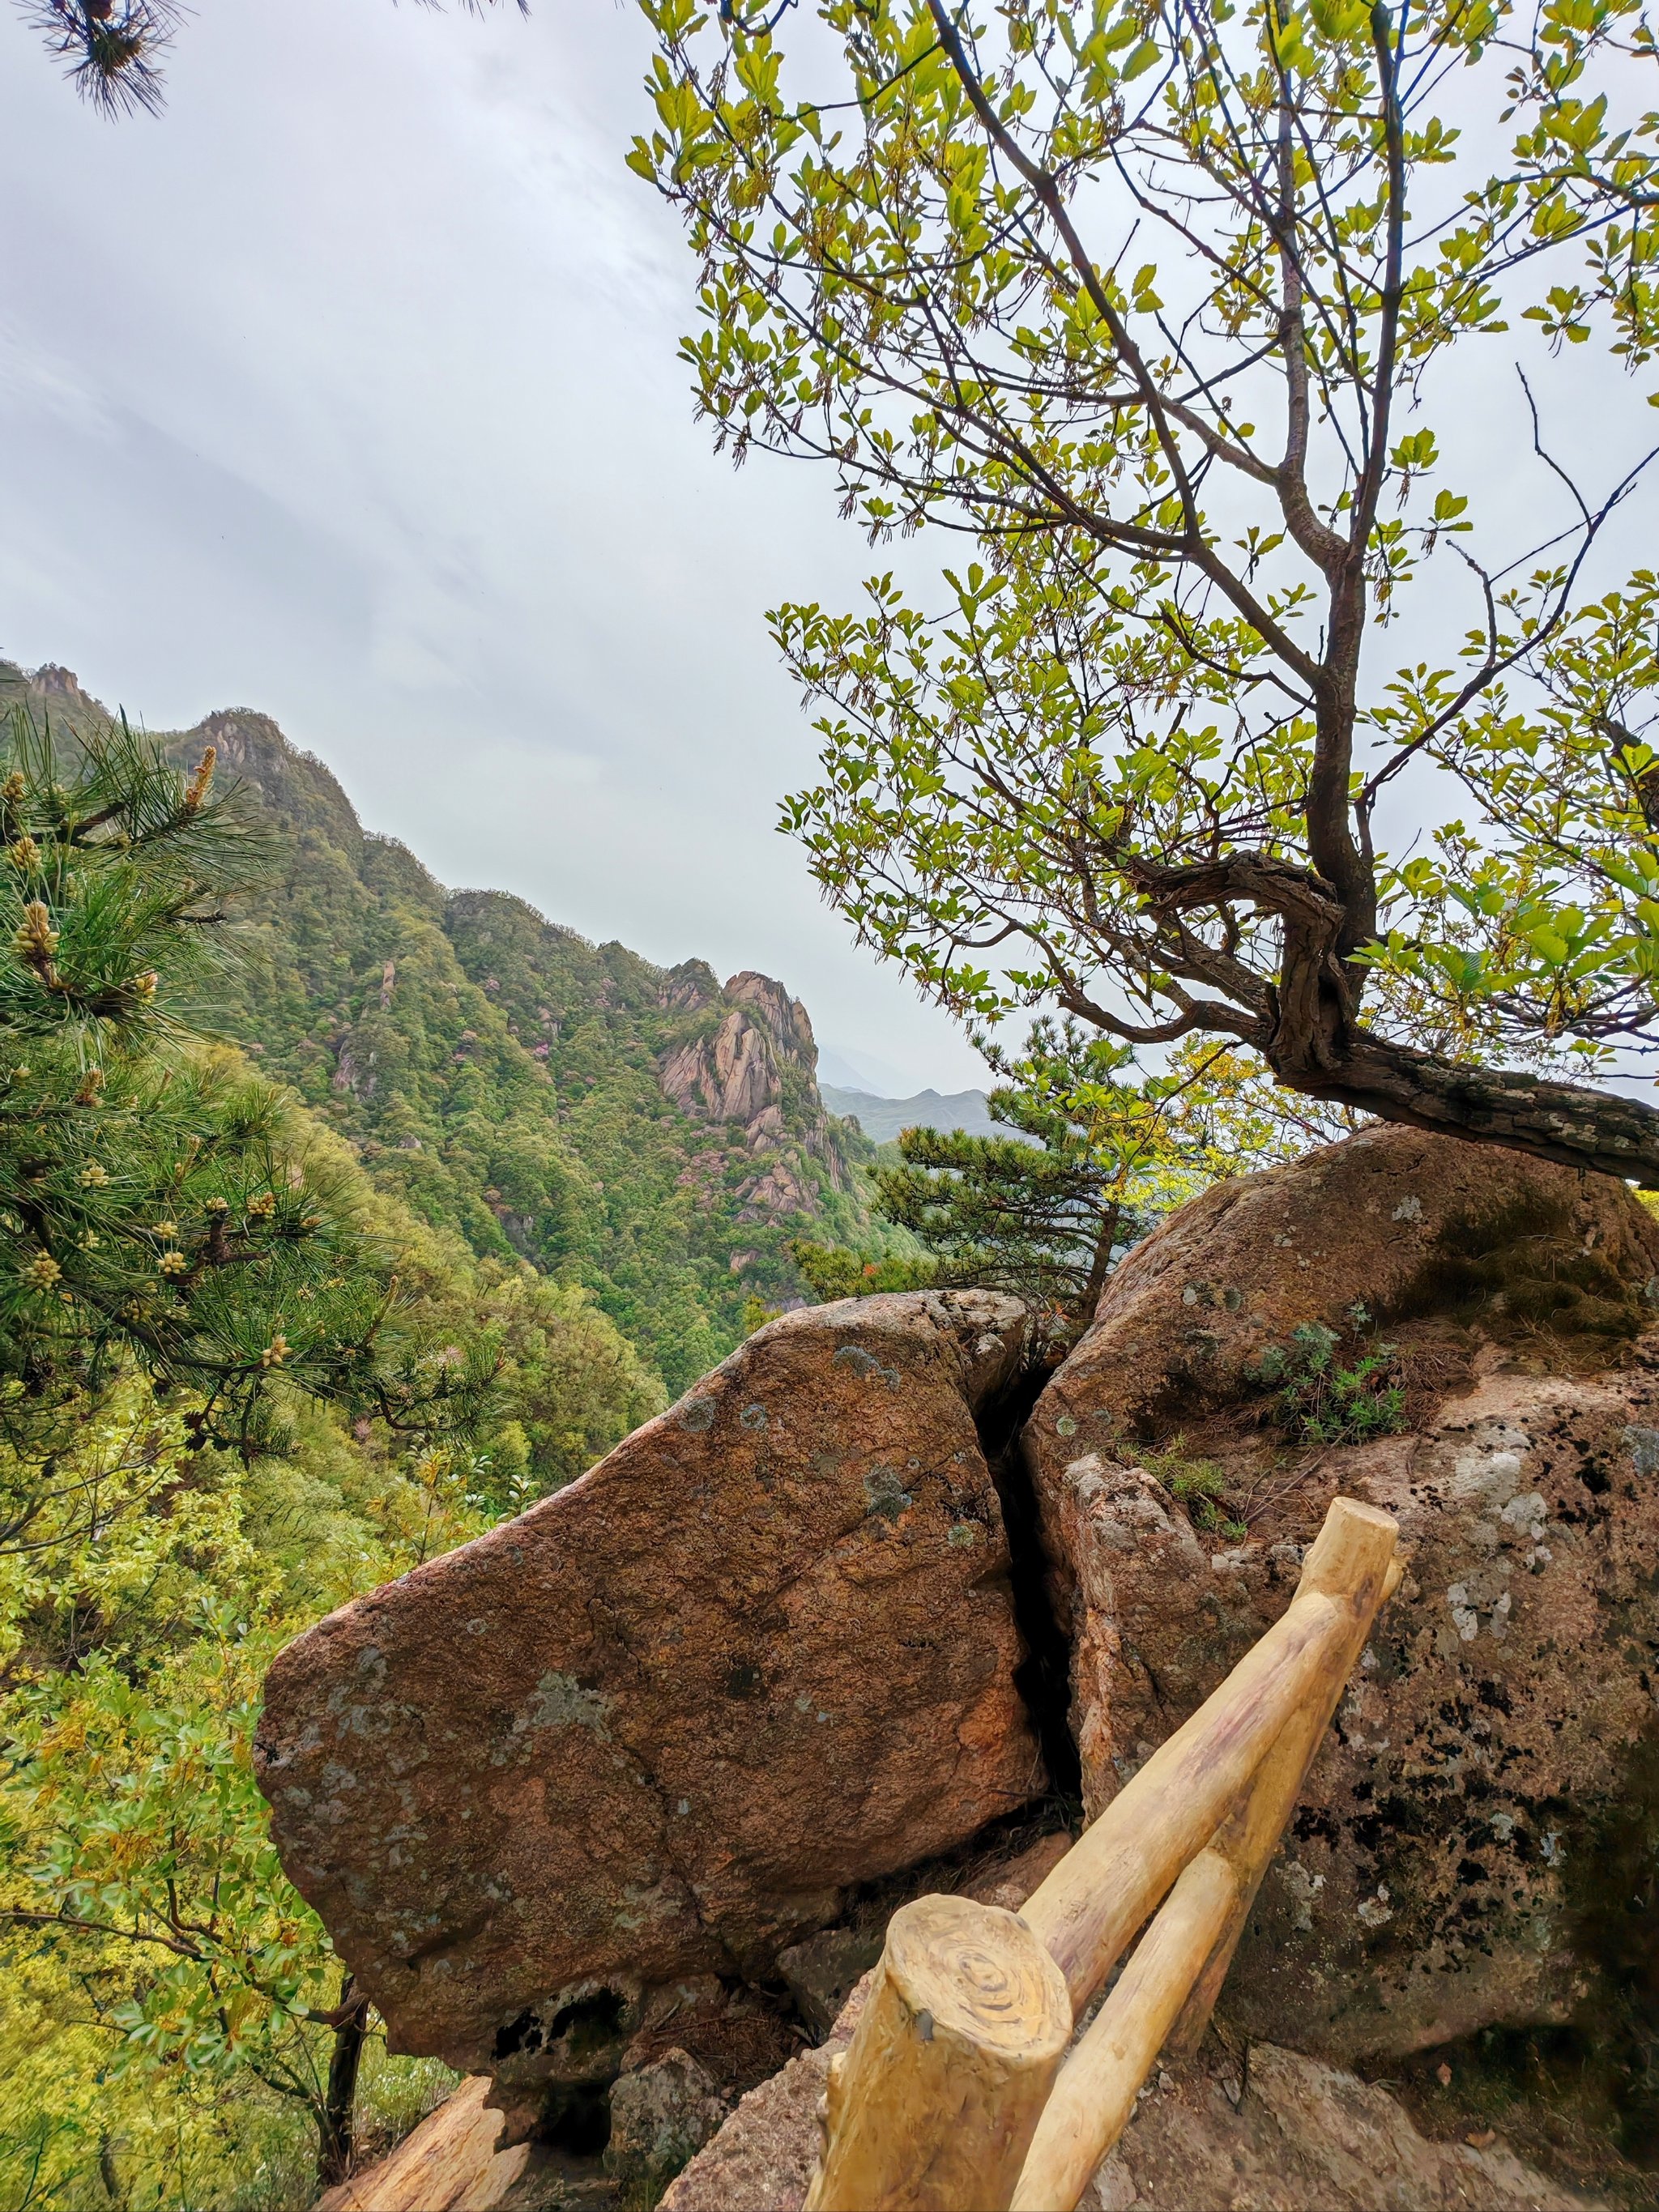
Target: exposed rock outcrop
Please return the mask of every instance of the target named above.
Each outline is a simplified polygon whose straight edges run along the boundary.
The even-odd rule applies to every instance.
[[[672,1053],[664,1062],[660,1078],[665,1094],[693,1118],[744,1124],[745,1130],[777,1098],[779,1087],[778,1063],[769,1036],[741,1008],[732,1007],[711,1036],[691,1040]]]
[[[659,993],[659,1003],[665,1009],[692,1012],[712,1002],[719,996],[720,988],[717,978],[706,962],[695,958],[678,963],[664,975]]]
[[[704,963],[685,963],[665,979],[664,1004],[690,1012],[726,1009],[663,1057],[658,1075],[663,1092],[690,1118],[742,1127],[745,1147],[757,1157],[757,1171],[742,1189],[740,1220],[755,1220],[817,1212],[817,1200],[802,1172],[801,1153],[821,1160],[834,1189],[848,1187],[846,1162],[817,1090],[817,1048],[807,1009],[778,981],[753,971],[740,971],[716,993]]]
[[[1230,2014],[1252,2033],[1331,2057],[1406,2052],[1498,2023],[1564,2021],[1596,1997],[1596,1962],[1583,1932],[1583,1887],[1596,1824],[1614,1815],[1656,1723],[1650,1672],[1659,1649],[1659,1340],[1639,1336],[1659,1256],[1659,1224],[1617,1182],[1407,1131],[1376,1131],[1279,1172],[1213,1189],[1182,1210],[1123,1264],[1089,1334],[1042,1397],[1025,1436],[1059,1591],[1073,1631],[1073,1717],[1089,1808],[1097,1810],[1285,1608],[1305,1544],[1338,1491],[1394,1513],[1411,1556],[1407,1581],[1382,1617],[1262,1894],[1229,1984]],[[1339,1324],[1357,1298],[1400,1340],[1411,1430],[1346,1446],[1302,1442],[1260,1425],[1267,1397],[1249,1364],[1303,1322]],[[1170,1490],[1199,1460],[1247,1525],[1206,1532]]]
[[[1085,2191],[1079,2212],[1589,2212],[1589,2201],[1536,2171],[1489,2134],[1481,2146],[1426,2140],[1389,2092],[1321,2062],[1265,2043],[1250,2045],[1238,2063],[1212,2043],[1193,2064],[1157,2070],[1121,2142]],[[861,2010],[866,1984],[860,1984],[826,2041],[753,2090],[664,2195],[659,2212],[800,2212],[818,2150],[817,2111],[833,2056],[848,2046]]]
[[[1425,1316],[1463,1318],[1496,1333],[1529,1328],[1626,1340],[1659,1318],[1659,1224],[1623,1184],[1508,1151],[1382,1125],[1284,1168],[1216,1184],[1182,1207],[1123,1260],[1109,1281],[1089,1331],[1049,1386],[1032,1433],[1036,1462],[1046,1470],[1128,1437],[1146,1437],[1237,1397],[1249,1365],[1304,1322],[1340,1323],[1358,1302],[1389,1326]]]
[[[676,2047],[651,2065],[624,2075],[613,2087],[610,2100],[611,2135],[605,2153],[605,2167],[631,2196],[653,2201],[723,2123],[726,2110],[709,2075],[690,2053]]]
[[[1589,2201],[1529,2166],[1487,2130],[1474,2130],[1480,2143],[1427,2140],[1388,2089],[1290,2050],[1257,2042],[1235,2063],[1212,2045],[1199,2063],[1158,2071],[1119,2146],[1103,2165],[1082,2199],[1079,2212],[1581,2212]]]
[[[1620,1184],[1407,1131],[1382,1130],[1194,1200],[1123,1263],[1089,1333],[1043,1392],[1021,1438],[1031,1491],[1009,1490],[1024,1620],[1046,1665],[1032,1594],[1047,1565],[1088,1810],[1097,1812],[1279,1615],[1331,1496],[1367,1498],[1398,1517],[1408,1555],[1262,1889],[1222,2001],[1226,2049],[1158,2079],[1094,2185],[1095,2212],[1577,2205],[1497,2144],[1431,2142],[1384,2089],[1344,2071],[1504,2027],[1595,2020],[1625,2001],[1607,1872],[1658,1852],[1659,1224]],[[325,1622],[278,1661],[258,1751],[286,1865],[388,2019],[394,2044],[491,2073],[512,2131],[626,2071],[644,2142],[714,2095],[771,2072],[669,2191],[664,2212],[782,2212],[805,2192],[828,2046],[782,2066],[781,1985],[815,2027],[829,2020],[903,1881],[1042,1787],[1001,1503],[975,1421],[1005,1437],[1041,1348],[1022,1307],[984,1293],[919,1293],[810,1310],[777,1322],[567,1492]],[[1270,1354],[1312,1323],[1342,1334],[1346,1359],[1387,1332],[1401,1396],[1367,1443],[1308,1436],[1278,1407]],[[1045,1836],[994,1901],[1010,1905],[1062,1845]],[[766,986],[752,1018],[784,1022]]]
[[[286,1650],[271,1671],[256,1754],[285,1866],[386,2019],[392,2045],[495,2075],[500,2096],[526,2125],[548,2086],[608,2081],[653,2014],[655,1990],[770,1974],[780,1948],[836,1917],[843,1889],[951,1847],[1042,1788],[1040,1759],[1013,1678],[1021,1658],[1000,1502],[975,1424],[1022,1376],[1032,1328],[1018,1302],[981,1292],[927,1292],[812,1309],[778,1321],[575,1484],[491,1534],[339,1611]]]

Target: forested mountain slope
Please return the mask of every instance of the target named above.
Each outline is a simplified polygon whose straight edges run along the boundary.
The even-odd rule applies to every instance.
[[[677,1392],[734,1347],[750,1297],[775,1305],[803,1294],[785,1247],[792,1235],[856,1238],[866,1227],[851,1169],[868,1144],[826,1112],[816,1083],[816,1048],[805,1009],[771,979],[747,972],[722,985],[700,960],[663,971],[616,942],[597,946],[514,897],[489,890],[447,891],[401,843],[366,832],[335,775],[260,714],[219,712],[165,742],[191,765],[213,744],[221,775],[246,785],[280,830],[273,880],[253,904],[243,944],[247,958],[211,1012],[215,1022],[351,1141],[375,1182],[434,1224],[456,1229],[481,1256],[526,1256],[556,1279],[585,1285]],[[26,692],[64,736],[100,711],[65,670],[0,667],[4,689]]]

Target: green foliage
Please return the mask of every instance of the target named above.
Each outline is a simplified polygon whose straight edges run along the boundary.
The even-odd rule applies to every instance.
[[[582,1288],[673,1392],[684,1389],[740,1341],[747,1298],[777,1306],[800,1294],[787,1243],[802,1232],[851,1240],[868,1229],[848,1169],[869,1148],[823,1115],[805,1071],[780,1057],[783,1156],[804,1193],[801,1213],[757,1212],[751,1200],[765,1168],[736,1133],[689,1116],[663,1094],[659,1070],[666,1055],[721,1020],[728,1009],[714,975],[698,962],[665,974],[615,943],[597,947],[514,898],[485,891],[447,894],[400,844],[365,835],[341,788],[320,763],[296,752],[264,717],[239,713],[164,743],[171,759],[192,763],[212,741],[240,777],[240,805],[278,861],[242,900],[238,962],[213,977],[213,1022],[348,1142],[374,1186],[435,1231],[453,1232],[482,1261],[514,1271],[523,1262],[568,1288]],[[97,736],[98,716],[58,700],[53,726],[64,750]],[[9,672],[12,693],[29,696],[21,674]]]
[[[66,759],[20,705],[0,763],[0,1222],[10,1246],[0,1270],[0,1430],[51,1439],[83,1389],[96,1391],[112,1366],[136,1357],[163,1385],[191,1388],[201,1432],[250,1444],[266,1430],[276,1379],[402,1425],[435,1426],[476,1407],[495,1364],[487,1337],[458,1357],[428,1358],[402,1323],[390,1253],[374,1249],[352,1212],[349,1176],[307,1150],[280,1096],[227,1058],[189,1051],[191,993],[223,975],[229,900],[248,888],[262,842],[235,799],[214,794],[211,748],[187,779],[123,726],[88,731]]]
[[[38,1516],[27,1543],[0,1550],[0,1652],[7,1692],[0,1711],[0,2051],[10,2083],[0,2099],[0,2197],[49,2203],[96,2203],[100,2166],[112,2160],[133,2207],[308,2202],[342,1979],[320,1925],[281,1875],[248,1758],[264,1671],[273,1652],[316,1611],[483,1528],[489,1516],[432,1496],[423,1464],[374,1459],[314,1400],[303,1408],[289,1456],[246,1466],[234,1455],[198,1447],[185,1407],[161,1409],[148,1382],[132,1376],[83,1409],[76,1443],[61,1458],[58,1494]],[[376,2050],[370,2059],[371,2112],[435,2087],[431,2069],[395,2065]]]
[[[800,1274],[811,1290],[815,1302],[825,1303],[849,1297],[926,1288],[937,1279],[938,1263],[929,1256],[891,1254],[872,1259],[859,1252],[797,1238],[787,1248]]]
[[[655,118],[629,161],[681,213],[701,269],[701,326],[683,345],[700,406],[736,457],[759,447],[823,459],[873,542],[936,526],[973,541],[926,602],[885,574],[854,612],[786,604],[772,617],[784,660],[821,713],[821,775],[783,808],[823,890],[869,945],[964,1018],[989,1026],[1048,1006],[1136,1045],[1219,1036],[1310,1098],[1481,1135],[1500,1103],[1508,1137],[1546,1154],[1659,1180],[1659,1114],[1558,1077],[1659,1032],[1659,807],[1654,803],[1654,574],[1593,580],[1606,526],[1652,458],[1640,406],[1606,403],[1595,485],[1565,478],[1525,381],[1469,373],[1496,343],[1593,349],[1645,374],[1659,346],[1659,120],[1638,88],[1656,47],[1641,0],[1382,9],[1020,0],[972,20],[939,0],[820,0],[813,26],[790,12],[641,0],[658,46],[647,84]],[[1459,477],[1501,406],[1537,483],[1537,544],[1517,547],[1503,503],[1484,515]],[[1413,763],[1459,781],[1473,820],[1431,820],[1419,848],[1378,848]],[[1437,581],[1411,662],[1390,669],[1371,633],[1432,565]],[[1531,1086],[1487,1072],[1503,1060],[1551,1077]]]
[[[185,775],[148,743],[88,716],[52,744],[21,714],[1,781],[0,896],[12,901],[0,950],[0,1218],[11,1240],[0,1267],[0,2197],[9,2203],[301,2206],[346,2155],[353,2106],[329,2087],[331,2063],[367,2045],[362,2126],[411,2117],[447,2075],[388,2057],[316,1920],[282,1875],[249,1762],[263,1673],[276,1649],[325,1609],[474,1534],[579,1473],[662,1401],[662,1388],[578,1279],[552,1280],[496,1231],[481,1252],[444,1221],[417,1220],[389,1176],[377,1189],[356,1146],[201,1031],[203,996],[255,1013],[271,973],[231,959],[229,893],[256,902],[278,846],[250,800],[213,790],[213,751]],[[558,1176],[569,1158],[524,1122],[478,1133],[476,1085],[464,1102],[505,1189],[484,1186],[482,1207],[535,1205],[568,1223]],[[506,1037],[501,1060],[544,1096],[547,1077]]]
[[[1269,1346],[1257,1361],[1253,1379],[1276,1392],[1272,1413],[1276,1425],[1302,1442],[1320,1444],[1358,1443],[1401,1431],[1405,1425],[1405,1393],[1398,1377],[1395,1346],[1369,1341],[1370,1315],[1358,1304],[1350,1313],[1351,1364],[1344,1367],[1337,1357],[1343,1346],[1343,1334],[1316,1322],[1297,1325],[1285,1345]]]
[[[1142,1465],[1187,1510],[1196,1528],[1219,1535],[1232,1542],[1243,1541],[1249,1533],[1246,1522],[1225,1514],[1231,1486],[1224,1472],[1215,1462],[1184,1456],[1184,1439],[1178,1436],[1160,1452],[1143,1455]]]
[[[1115,1257],[1146,1233],[1155,1219],[1211,1181],[1306,1148],[1310,1133],[1304,1119],[1292,1129],[1237,1055],[1212,1045],[1187,1050],[1156,1075],[1135,1068],[1131,1049],[1087,1036],[1076,1024],[1036,1021],[1020,1056],[989,1052],[1004,1080],[989,1096],[990,1115],[1020,1136],[996,1138],[917,1127],[901,1132],[896,1165],[878,1160],[869,1173],[878,1216],[921,1247],[921,1256],[868,1257],[860,1251],[798,1243],[791,1247],[797,1266],[819,1299],[930,1282],[1008,1290],[1079,1324],[1091,1319]]]

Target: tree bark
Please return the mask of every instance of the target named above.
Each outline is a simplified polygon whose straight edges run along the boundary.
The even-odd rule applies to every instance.
[[[1659,1111],[1614,1092],[1449,1060],[1356,1027],[1328,1061],[1298,1052],[1286,1037],[1266,1036],[1259,1045],[1278,1079],[1285,1087],[1382,1118],[1478,1143],[1496,1144],[1572,1167],[1605,1173],[1659,1189]]]
[[[343,1978],[324,2104],[319,2117],[319,2185],[325,2189],[347,2178],[350,2171],[354,2148],[356,2096],[362,2056],[367,2033],[369,1998],[356,1994],[353,1978],[348,1972]]]
[[[1111,1255],[1117,1239],[1121,1207],[1115,1201],[1104,1212],[1091,1255],[1090,1270],[1078,1304],[1077,1319],[1085,1325],[1091,1322],[1110,1270]]]

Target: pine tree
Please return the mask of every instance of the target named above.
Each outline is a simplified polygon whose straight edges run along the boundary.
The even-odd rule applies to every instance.
[[[161,62],[188,10],[179,0],[20,0],[24,19],[42,35],[48,52],[66,64],[65,74],[83,98],[112,118],[137,112],[158,114],[165,100]],[[460,0],[468,12],[477,13],[494,0]],[[420,0],[427,7],[442,6],[444,0]],[[528,13],[527,0],[518,0],[521,12]]]
[[[122,723],[81,737],[70,757],[21,708],[0,750],[0,1222],[9,1244],[0,1267],[0,1434],[46,1453],[86,1393],[134,1362],[163,1389],[188,1390],[197,1437],[250,1449],[270,1437],[279,1382],[404,1428],[436,1426],[478,1402],[495,1357],[488,1341],[468,1354],[422,1345],[399,1296],[392,1255],[356,1220],[341,1167],[297,1143],[284,1096],[206,1044],[195,994],[233,954],[235,901],[269,863],[270,852],[234,793],[216,790],[212,749],[185,775]]]
[[[1004,1289],[1052,1310],[1074,1327],[1091,1319],[1115,1261],[1170,1207],[1208,1182],[1284,1143],[1277,1124],[1260,1121],[1263,1086],[1216,1048],[1186,1056],[1161,1075],[1137,1071],[1130,1048],[1089,1037],[1074,1024],[1037,1022],[1020,1056],[990,1055],[1005,1079],[988,1097],[990,1115],[1016,1134],[999,1138],[915,1127],[900,1133],[901,1164],[876,1169],[873,1178],[878,1212],[919,1242],[924,1257],[869,1260],[855,1251],[800,1243],[790,1247],[799,1271],[820,1299],[937,1284]]]

